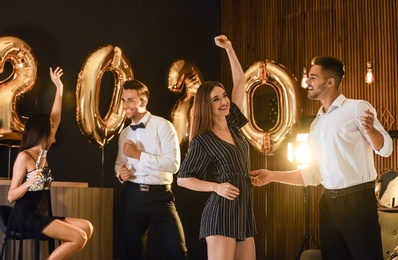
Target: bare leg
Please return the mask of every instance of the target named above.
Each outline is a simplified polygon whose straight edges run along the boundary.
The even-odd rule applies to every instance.
[[[206,237],[208,256],[208,260],[221,260],[219,259],[228,260],[232,260],[234,259],[236,244],[236,239],[223,236],[208,236],[210,237]]]
[[[78,252],[83,248],[86,243],[88,239],[88,234],[82,229],[67,222],[70,219],[63,221],[59,220],[55,220],[46,227],[42,232],[45,235],[52,238],[63,241],[63,243],[54,250],[52,254],[47,258],[50,260],[55,259],[60,260],[67,259],[71,256]],[[74,220],[72,223],[76,223]]]
[[[236,241],[236,239],[223,236],[210,236],[206,238],[208,253],[208,260],[217,260],[221,259],[226,260],[255,260],[256,258],[255,249],[255,245],[253,237],[248,238],[244,241]]]
[[[74,218],[67,217],[64,221],[70,224],[83,230],[86,234],[88,239],[90,239],[93,233],[94,229],[90,221],[83,219],[78,218]]]
[[[253,236],[248,238],[246,238],[245,241],[239,241],[236,243],[235,256],[235,260],[254,260],[256,259],[255,244]]]

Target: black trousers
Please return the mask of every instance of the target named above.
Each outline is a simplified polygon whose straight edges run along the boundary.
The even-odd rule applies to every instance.
[[[171,190],[140,191],[140,190],[132,187],[132,185],[126,184],[122,193],[124,248],[125,246],[125,256],[127,260],[136,260],[145,259],[146,237],[150,223],[156,232],[162,244],[167,259],[174,260],[187,259],[187,249],[183,229],[177,212],[174,203],[174,196]]]
[[[331,260],[342,259],[347,260],[351,259],[362,260],[383,260],[381,236],[380,226],[378,221],[377,202],[375,195],[374,189],[367,189],[353,194],[332,198],[324,193],[322,195],[319,202],[320,216],[320,240],[322,256],[322,260]]]

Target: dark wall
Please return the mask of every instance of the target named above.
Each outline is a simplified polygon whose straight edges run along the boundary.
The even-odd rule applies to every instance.
[[[109,187],[114,189],[114,259],[120,259],[122,255],[120,232],[120,194],[122,186],[114,177],[113,168],[117,150],[117,138],[113,139],[101,149],[89,142],[87,138],[81,134],[76,121],[76,85],[78,74],[86,57],[96,49],[107,44],[120,47],[130,60],[136,78],[147,84],[151,92],[148,110],[155,114],[170,119],[171,110],[174,104],[181,96],[167,90],[167,75],[169,67],[174,60],[180,58],[188,59],[197,65],[203,73],[205,79],[220,80],[220,61],[222,51],[214,45],[214,36],[220,34],[221,12],[221,1],[213,0],[188,1],[176,0],[151,1],[121,0],[106,1],[102,0],[66,1],[39,0],[0,1],[0,35],[14,35],[25,41],[32,49],[38,61],[38,79],[33,89],[22,96],[18,104],[19,114],[27,116],[40,112],[49,113],[52,105],[54,90],[47,68],[59,66],[63,68],[64,96],[62,119],[57,135],[57,143],[52,146],[48,159],[56,181],[88,182],[90,187]],[[176,204],[185,229],[191,259],[204,259],[206,252],[205,243],[198,241],[199,220],[202,207],[207,195],[189,191],[178,187],[174,183],[173,187],[176,198]],[[18,149],[4,146],[14,142],[0,139],[0,177],[8,177],[8,167],[13,164]],[[105,116],[113,85],[112,77],[107,75],[101,85],[100,113]],[[158,244],[151,251],[151,259],[161,259]],[[10,71],[6,71],[0,78],[4,79]],[[156,236],[152,235],[151,241],[156,240]]]

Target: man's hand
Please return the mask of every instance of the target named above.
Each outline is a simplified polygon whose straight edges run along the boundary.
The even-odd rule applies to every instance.
[[[372,112],[371,113],[369,109],[367,109],[364,116],[360,116],[360,122],[364,128],[365,131],[367,132],[373,130],[374,122],[374,116]]]
[[[258,170],[250,171],[251,181],[254,186],[262,186],[267,184],[271,182],[273,182],[272,176],[272,172],[268,170],[264,169],[260,169]]]
[[[133,158],[138,160],[140,159],[141,151],[138,150],[136,143],[128,139],[124,142],[123,149],[123,153],[128,157]]]
[[[119,176],[120,180],[122,180],[124,182],[131,178],[132,178],[131,172],[129,168],[125,165],[123,165],[119,170]]]

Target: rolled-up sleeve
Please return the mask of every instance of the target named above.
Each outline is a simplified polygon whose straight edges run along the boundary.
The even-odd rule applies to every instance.
[[[315,186],[319,185],[322,181],[322,177],[320,173],[319,168],[316,164],[310,164],[307,168],[303,169],[300,169],[300,172],[302,176],[305,186]]]
[[[392,154],[393,148],[393,143],[392,139],[389,134],[385,131],[381,132],[381,133],[383,136],[384,140],[383,147],[379,150],[374,149],[375,153],[381,156],[386,157],[390,156]]]

